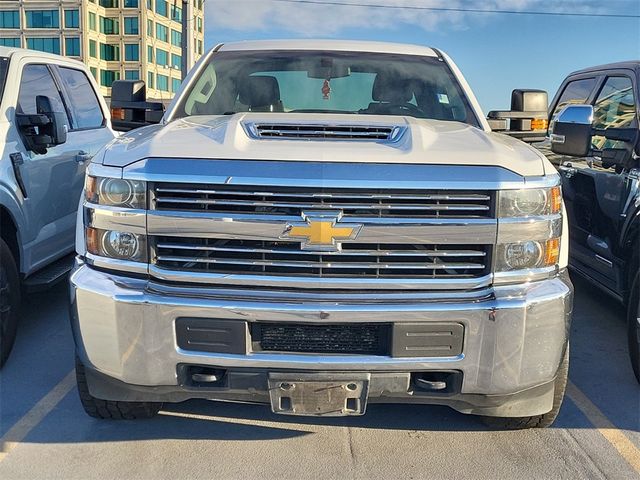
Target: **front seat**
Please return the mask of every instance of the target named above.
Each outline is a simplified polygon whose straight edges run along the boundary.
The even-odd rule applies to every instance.
[[[276,78],[271,76],[248,76],[239,85],[238,99],[241,104],[248,106],[249,111],[256,112],[284,112],[283,104],[280,98],[280,92],[278,83]]]
[[[370,113],[378,113],[383,114],[388,113],[396,107],[403,106],[410,102],[413,98],[413,91],[411,87],[411,83],[406,79],[400,78],[395,72],[378,72],[375,78],[372,89],[372,96],[373,102],[370,103],[367,112]]]

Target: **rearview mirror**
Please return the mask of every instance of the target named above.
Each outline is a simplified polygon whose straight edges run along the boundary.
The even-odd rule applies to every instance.
[[[22,135],[26,148],[31,151],[37,154],[45,154],[48,148],[65,143],[67,139],[68,126],[68,122],[66,113],[53,110],[51,99],[46,96],[38,95],[36,98],[36,114],[28,114],[16,113],[16,123]]]
[[[553,152],[562,155],[583,157],[588,155],[591,149],[592,131],[592,125],[594,114],[593,106],[589,105],[567,105],[562,109],[552,121],[551,132],[550,136],[551,148]]]
[[[164,104],[160,102],[148,102],[146,98],[146,86],[144,82],[139,80],[119,80],[112,83],[111,109],[112,127],[118,131],[127,131],[144,126],[159,123],[164,115]]]
[[[511,109],[507,111],[501,110],[489,112],[487,119],[492,130],[512,136],[526,142],[536,142],[541,141],[546,137],[548,122],[548,97],[547,92],[542,90],[522,89],[517,89],[512,91],[511,100]]]

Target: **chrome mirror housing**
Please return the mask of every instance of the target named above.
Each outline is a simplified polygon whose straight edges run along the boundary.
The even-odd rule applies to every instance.
[[[592,105],[567,105],[553,118],[550,133],[551,148],[554,153],[571,156],[588,156],[591,149],[592,124],[594,116],[594,110]]]

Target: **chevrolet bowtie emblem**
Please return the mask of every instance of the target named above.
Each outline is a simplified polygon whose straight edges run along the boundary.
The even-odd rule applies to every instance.
[[[346,240],[355,239],[363,225],[349,224],[340,224],[341,213],[331,212],[315,212],[307,214],[303,211],[302,215],[304,222],[288,224],[283,235],[284,238],[300,239],[302,242],[301,249],[316,250],[335,251],[340,250],[341,246],[339,240]]]

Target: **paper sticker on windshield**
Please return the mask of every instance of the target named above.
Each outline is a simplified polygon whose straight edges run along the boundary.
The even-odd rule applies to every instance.
[[[437,95],[439,103],[444,104],[449,104],[449,99],[447,94],[439,93]]]

